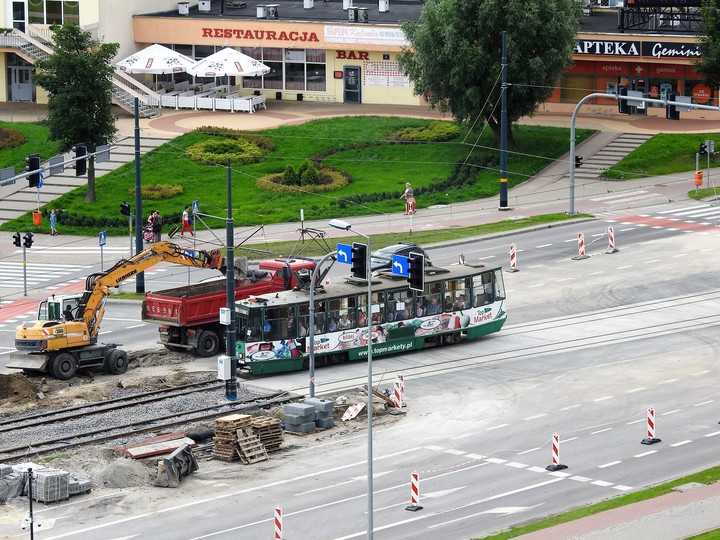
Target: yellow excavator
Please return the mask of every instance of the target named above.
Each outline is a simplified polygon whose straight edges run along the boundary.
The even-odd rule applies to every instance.
[[[128,369],[127,353],[117,348],[117,344],[98,344],[97,339],[105,310],[105,303],[113,287],[117,287],[130,278],[161,262],[166,262],[200,268],[224,269],[224,260],[219,250],[207,251],[182,248],[170,242],[158,242],[131,258],[120,261],[107,271],[92,274],[86,278],[85,292],[77,295],[53,296],[39,304],[38,320],[24,323],[16,328],[15,348],[20,352],[10,354],[6,367],[29,371],[49,373],[57,379],[66,380],[73,378],[79,368],[102,366],[107,373],[122,374]]]

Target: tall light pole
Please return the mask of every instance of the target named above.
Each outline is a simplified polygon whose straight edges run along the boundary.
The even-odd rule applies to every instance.
[[[366,270],[367,282],[367,303],[366,307],[367,333],[367,365],[368,379],[367,383],[368,399],[367,405],[368,425],[367,454],[367,481],[368,485],[367,502],[367,538],[372,540],[373,536],[373,454],[372,427],[372,399],[373,379],[372,356],[372,319],[371,315],[372,297],[371,266],[371,256],[370,237],[358,231],[352,229],[352,225],[342,220],[336,219],[332,219],[329,223],[330,226],[341,230],[350,231],[366,239],[367,245]]]
[[[337,251],[333,251],[319,260],[311,275],[311,279],[309,295],[310,296],[309,305],[309,323],[308,321],[309,343],[308,353],[309,357],[309,398],[315,398],[315,353],[314,349],[315,333],[315,313],[314,304],[316,280],[320,269],[327,260],[337,255]]]

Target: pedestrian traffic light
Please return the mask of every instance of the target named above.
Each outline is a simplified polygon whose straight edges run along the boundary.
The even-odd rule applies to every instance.
[[[706,142],[702,142],[700,145],[699,151],[699,155],[706,155],[707,153],[707,146]]]
[[[619,113],[624,114],[630,114],[629,106],[628,104],[628,100],[624,99],[618,98],[618,109]],[[625,85],[618,88],[618,95],[627,97],[628,93],[628,89]]]
[[[418,253],[410,253],[408,259],[408,281],[410,289],[420,292],[424,290],[425,272],[425,255]]]
[[[666,105],[666,119],[679,120],[680,118],[680,112],[677,108],[677,105],[669,103],[671,101],[676,101],[678,96],[677,93],[669,93],[668,96],[668,102]]]
[[[33,233],[29,232],[24,235],[23,240],[23,246],[26,248],[31,248],[32,245],[34,240],[33,239]]]
[[[583,159],[583,157],[581,156],[576,155],[575,158],[575,168],[577,168],[581,167]]]
[[[122,215],[129,216],[131,215],[130,206],[126,201],[123,201],[120,205],[120,211]]]
[[[21,237],[19,232],[16,232],[13,236],[13,243],[16,247],[20,247],[21,245]]]
[[[25,159],[27,164],[26,171],[33,173],[28,176],[29,183],[29,187],[37,187],[40,183],[40,159],[38,154],[32,154]]]
[[[367,264],[368,248],[367,244],[357,243],[359,242],[353,242],[351,252],[351,276],[355,278],[364,280],[369,279],[367,272]]]
[[[85,174],[87,170],[87,157],[83,157],[87,155],[87,146],[83,143],[79,143],[72,147],[74,153],[77,160],[75,163],[76,172],[76,176],[81,176]]]

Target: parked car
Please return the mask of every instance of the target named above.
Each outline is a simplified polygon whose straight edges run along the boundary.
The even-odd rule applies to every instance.
[[[409,257],[410,253],[422,253],[425,257],[425,263],[427,267],[431,264],[429,256],[423,248],[415,244],[402,243],[385,247],[372,253],[371,256],[371,269],[373,272],[383,270],[390,270],[392,265],[392,259],[393,255],[397,255],[405,257]]]

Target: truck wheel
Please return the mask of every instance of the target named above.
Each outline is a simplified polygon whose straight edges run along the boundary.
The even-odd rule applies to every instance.
[[[52,361],[50,366],[51,374],[56,378],[60,380],[67,380],[72,379],[75,375],[78,367],[77,360],[72,353],[58,353]]]
[[[217,354],[219,350],[220,342],[218,335],[212,331],[201,331],[198,336],[197,340],[196,351],[199,357],[209,357]]]
[[[126,372],[128,368],[128,362],[127,355],[124,351],[117,349],[111,349],[105,353],[104,367],[105,373],[116,374],[122,374]]]

